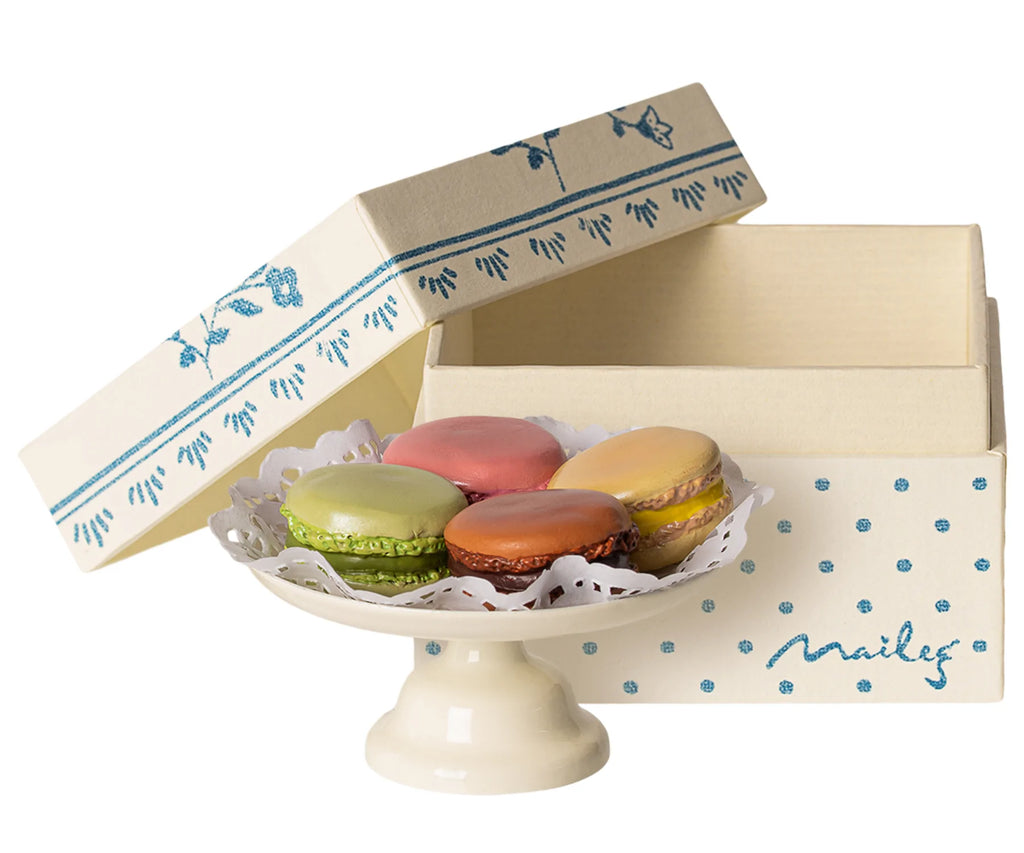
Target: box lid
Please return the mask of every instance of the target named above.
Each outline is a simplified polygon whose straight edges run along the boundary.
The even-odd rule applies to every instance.
[[[355,417],[370,417],[382,432],[410,426],[421,379],[424,328],[445,317],[709,223],[735,219],[765,201],[764,192],[701,85],[693,85],[494,149],[490,152],[358,195],[270,262],[262,266],[21,452],[22,458],[81,568],[90,570],[196,528],[226,500],[226,485],[255,471],[268,445],[310,444],[325,429],[342,428]]]

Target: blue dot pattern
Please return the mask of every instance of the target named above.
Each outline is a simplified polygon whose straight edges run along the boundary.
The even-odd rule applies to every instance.
[[[598,646],[596,642],[589,641],[582,644],[582,650],[584,654],[588,655],[592,655],[596,653],[598,649]]]
[[[838,572],[838,564],[820,553],[814,554],[813,549],[818,538],[816,534],[808,537],[808,541],[804,543],[804,535],[814,529],[814,525],[808,526],[801,521],[803,517],[798,514],[795,531],[794,524],[788,517],[782,518],[776,515],[776,526],[779,534],[793,534],[784,539],[774,540],[776,548],[781,549],[796,545],[799,553],[795,553],[798,572],[792,577],[799,577],[802,571],[802,579],[800,583],[804,585],[799,588],[791,588],[781,585],[774,587],[778,591],[774,595],[766,589],[767,595],[761,599],[761,603],[758,609],[765,613],[761,608],[770,607],[770,602],[774,600],[780,614],[789,617],[784,621],[792,627],[780,635],[779,644],[792,633],[807,631],[809,639],[805,640],[809,648],[816,648],[820,645],[824,647],[828,640],[836,640],[835,636],[824,635],[820,638],[812,634],[802,623],[808,614],[816,610],[817,603],[824,600],[819,598],[817,602],[813,596],[807,602],[801,596],[805,591],[804,586],[808,590],[813,590],[815,595],[826,595],[825,584],[832,592],[833,598],[831,604],[838,612],[833,614],[839,623],[852,619],[858,621],[847,608],[853,603],[858,613],[862,615],[871,615],[871,619],[866,618],[861,622],[862,630],[867,630],[871,635],[875,631],[870,626],[880,618],[887,623],[892,615],[887,607],[889,591],[894,590],[897,585],[902,589],[903,593],[909,592],[914,593],[911,603],[915,606],[912,615],[927,617],[927,610],[928,600],[931,599],[936,612],[941,615],[945,613],[940,621],[946,624],[951,637],[958,634],[963,640],[963,649],[972,648],[974,653],[979,654],[987,652],[987,641],[979,639],[970,639],[972,633],[975,638],[979,635],[986,636],[984,623],[977,625],[972,629],[968,626],[965,631],[960,620],[965,619],[964,614],[969,612],[973,609],[965,606],[960,595],[960,588],[965,579],[970,581],[969,568],[972,563],[978,572],[987,572],[993,567],[990,558],[979,557],[972,561],[969,557],[969,550],[965,553],[952,554],[949,559],[937,559],[936,555],[928,551],[944,550],[950,545],[959,551],[957,543],[959,538],[969,535],[974,536],[975,531],[967,529],[972,525],[963,526],[964,518],[958,514],[956,501],[965,502],[969,499],[975,503],[979,501],[988,502],[990,495],[972,498],[966,486],[971,482],[975,490],[984,491],[988,485],[984,477],[975,477],[976,469],[972,471],[969,466],[960,470],[959,474],[954,480],[960,484],[960,496],[952,498],[950,505],[938,504],[933,504],[930,508],[926,505],[922,507],[924,513],[918,514],[917,498],[895,497],[891,495],[883,500],[885,507],[894,509],[899,515],[900,525],[887,524],[888,516],[882,517],[881,526],[873,532],[873,520],[868,516],[858,517],[857,512],[870,512],[877,520],[882,509],[873,503],[865,502],[858,507],[854,502],[859,499],[859,494],[862,489],[862,484],[855,480],[856,490],[849,505],[843,502],[847,500],[847,495],[838,493],[827,498],[813,498],[809,492],[808,486],[813,485],[815,490],[822,492],[831,492],[831,481],[825,477],[815,478],[819,472],[804,470],[798,480],[792,481],[791,486],[798,487],[802,484],[804,500],[826,501],[831,507],[836,499],[842,499],[840,505],[836,507],[836,514],[834,520],[839,528],[837,532],[843,536],[847,542],[854,541],[863,549],[871,549],[873,558],[879,558],[876,563],[885,572],[885,563],[888,562],[889,577],[883,580],[883,589],[879,590],[866,585],[858,589],[859,581],[854,581],[849,562],[843,560],[842,554],[837,551],[833,551],[832,556],[838,556],[843,568],[842,572]],[[706,626],[713,629],[716,624],[733,635],[731,639],[725,637],[725,643],[717,647],[731,656],[731,663],[726,663],[723,658],[723,668],[709,666],[703,669],[712,660],[706,659],[703,665],[697,660],[696,673],[692,670],[687,671],[687,666],[683,666],[684,660],[690,659],[689,655],[676,656],[670,660],[661,660],[661,667],[670,669],[677,682],[674,686],[683,691],[689,691],[690,700],[694,698],[692,691],[696,685],[703,694],[710,694],[717,691],[717,681],[724,679],[728,682],[729,666],[736,670],[740,667],[753,665],[757,667],[763,664],[762,655],[767,656],[775,649],[778,643],[767,640],[760,634],[752,632],[750,627],[739,627],[749,637],[758,636],[757,643],[740,635],[742,639],[736,640],[732,630],[736,627],[731,621],[733,617],[732,608],[727,608],[713,620],[709,619],[703,622],[697,618],[690,620],[694,626]],[[891,685],[889,681],[882,681],[879,696],[875,697],[873,681],[878,677],[882,677],[873,665],[869,667],[861,665],[851,664],[846,669],[845,676],[839,685],[839,689],[843,695],[834,695],[836,692],[834,683],[829,685],[831,698],[839,698],[848,701],[855,699],[859,696],[869,700],[873,698],[888,698]],[[958,533],[951,539],[947,537],[934,540],[921,551],[916,551],[906,545],[913,545],[913,536],[905,537],[900,528],[916,529],[919,535],[923,532],[927,540],[927,526],[931,522],[939,533],[948,532],[951,528],[950,517],[958,519]],[[955,579],[949,586],[934,589],[929,596],[927,591],[921,596],[916,584],[923,583],[936,573],[936,563],[942,568],[955,566],[958,560],[960,567],[960,577]],[[655,633],[646,635],[643,646],[645,656],[649,658],[659,647],[662,654],[673,654],[676,650],[676,644],[674,640],[659,639]],[[887,484],[892,484],[896,493],[905,493],[909,491],[910,485],[909,481],[903,477],[893,480],[890,475],[874,479],[872,488],[876,490],[882,489],[883,497],[887,490]],[[882,636],[883,649],[888,649],[888,653],[861,654],[861,650],[853,655],[853,659],[868,658],[876,656],[889,657],[893,655],[893,645],[891,641],[891,634],[886,624],[879,623],[878,628],[890,636]],[[630,680],[619,683],[626,694],[633,696],[639,692],[638,681],[650,678],[644,671],[634,670],[634,676],[637,680]],[[803,701],[809,700],[818,701],[817,692],[819,688],[813,677],[809,682],[805,676],[801,684],[801,696]],[[914,469],[906,471],[910,474],[915,474],[915,479],[918,483],[916,494],[920,497],[931,494],[932,485],[928,478],[922,479]],[[748,558],[736,561],[740,571],[748,576],[754,574],[757,567],[754,559]],[[717,599],[710,598],[696,599],[700,604],[701,611],[706,614],[712,614],[717,612]],[[788,679],[775,682],[781,695],[788,696],[795,694],[795,683]],[[772,562],[775,558],[770,552],[767,557],[762,551],[757,558],[760,562],[768,558],[770,563],[760,567],[770,575],[774,576],[776,572]],[[841,478],[838,481],[840,492],[849,492],[850,481],[844,475],[845,469],[830,472]],[[998,546],[993,546],[992,537],[985,537],[984,541],[978,541],[975,547],[983,553],[991,548],[996,551]],[[891,573],[894,568],[898,573],[905,574],[909,573],[913,570],[915,577],[919,576],[917,581],[910,577],[898,582],[892,578]],[[673,634],[680,637],[681,648],[689,650],[691,646],[684,630]],[[813,565],[817,565],[819,573],[830,576],[828,580],[815,582],[813,578]],[[584,644],[584,654],[594,654],[597,650],[597,643]],[[937,600],[930,597],[940,590],[953,598],[941,598]],[[785,595],[787,591],[794,594],[794,600],[779,600],[779,594]],[[613,675],[608,686],[613,693],[617,693],[617,684]],[[848,654],[852,649],[852,644],[861,640],[856,638],[850,640],[844,647]],[[787,659],[791,662],[799,659],[799,645],[797,651],[790,654]],[[992,657],[976,658],[976,667],[981,665],[986,660],[992,661]],[[992,578],[975,578],[975,584],[980,585],[984,584]],[[895,559],[891,556],[893,552],[898,553],[903,549],[906,556]],[[875,601],[879,602],[880,611],[878,617],[873,615]],[[994,492],[1001,485],[1001,481],[994,478],[993,482]],[[858,576],[861,575],[859,563],[852,566]],[[846,586],[848,580],[857,584],[852,590]],[[904,511],[915,511],[915,516],[903,516]],[[770,679],[764,686],[770,693],[772,689]],[[762,579],[766,583],[772,582],[773,578],[766,576]],[[801,608],[798,614],[795,605],[795,601],[800,602]],[[762,650],[757,656],[753,655],[756,646]],[[825,502],[817,504],[824,512],[826,506]],[[933,650],[928,650],[927,654],[933,659],[935,654]],[[729,652],[728,647],[731,642],[736,652]],[[852,597],[859,592],[863,597],[859,600]],[[775,673],[777,677],[782,674],[780,665]],[[871,537],[857,535],[872,531]],[[770,527],[771,521],[771,514],[765,520]],[[730,629],[725,629],[724,618],[730,625]],[[733,656],[738,653],[744,657],[739,660]],[[874,645],[868,647],[873,651],[879,647]],[[829,656],[831,660],[836,660],[836,654]],[[759,630],[762,625],[758,624],[753,631]],[[906,503],[908,499],[913,503],[908,507]],[[883,578],[882,573],[872,579]],[[819,556],[817,563],[813,560],[814,556]],[[757,585],[761,586],[761,581],[756,582],[750,581]],[[789,509],[784,507],[783,511],[789,514]],[[926,679],[934,689],[936,685]],[[798,633],[797,640],[805,635]],[[925,690],[926,695],[931,695],[930,690]],[[902,547],[898,544],[902,539],[904,543]],[[907,587],[906,583],[911,583],[912,589]],[[839,639],[846,643],[846,638],[840,637]],[[896,510],[897,504],[904,509]],[[802,677],[799,672],[794,672],[798,677]],[[896,548],[890,549],[892,544],[896,544]],[[879,536],[883,538],[881,542],[877,541]],[[910,553],[914,553],[914,558],[909,557]],[[861,678],[863,674],[871,678]],[[840,595],[835,594],[842,588]],[[944,514],[940,516],[935,514],[940,512]],[[957,603],[955,609],[951,603]],[[814,605],[808,610],[808,604]],[[916,626],[918,620],[915,618],[914,622]],[[928,672],[931,678],[934,673]],[[843,613],[847,614],[844,621]],[[643,701],[650,701],[650,693],[648,699]],[[962,574],[966,569],[967,575]],[[981,586],[983,590],[988,586]],[[870,544],[875,540],[875,545]],[[616,650],[616,658],[619,650]],[[885,584],[891,585],[886,588]],[[781,623],[778,628],[782,629]],[[655,631],[660,632],[656,627]],[[854,524],[849,523],[854,520]],[[815,587],[815,583],[820,585]],[[832,578],[833,573],[836,577]],[[728,693],[728,684],[726,691]]]
[[[435,641],[429,641],[425,646],[425,650],[427,654],[434,656],[439,655],[441,651],[440,645]]]

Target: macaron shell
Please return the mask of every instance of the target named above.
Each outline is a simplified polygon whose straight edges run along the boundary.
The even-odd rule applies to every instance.
[[[565,461],[565,454],[557,439],[541,427],[523,419],[485,416],[457,416],[424,423],[396,437],[385,451],[383,458],[386,463],[414,466],[445,477],[468,491],[486,494],[543,488],[557,468]]]
[[[445,524],[468,503],[460,490],[444,478],[420,469],[386,464],[352,463],[328,466],[305,473],[289,488],[284,506],[303,522],[333,533],[407,539],[442,535]]]
[[[600,492],[577,490],[550,490],[497,496],[471,506],[453,518],[445,530],[446,541],[466,551],[512,559],[526,557],[563,554],[601,541],[632,528],[630,516],[620,502],[608,495]]]
[[[594,489],[612,494],[627,505],[663,494],[673,488],[708,473],[718,465],[721,458],[718,446],[711,438],[699,432],[671,427],[652,427],[639,429],[613,436],[578,454],[564,464],[551,478],[549,488]]]

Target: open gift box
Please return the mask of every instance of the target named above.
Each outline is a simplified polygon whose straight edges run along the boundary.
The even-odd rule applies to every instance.
[[[582,701],[991,699],[1001,694],[1002,610],[1003,441],[995,310],[985,299],[979,235],[973,228],[803,228],[727,225],[765,200],[753,172],[701,87],[692,86],[504,146],[473,158],[360,195],[167,337],[156,349],[24,450],[23,457],[78,564],[89,571],[196,528],[227,502],[227,485],[254,472],[270,447],[313,444],[319,433],[368,417],[382,434],[407,428],[414,420],[460,413],[545,414],[582,426],[683,425],[707,431],[757,480],[776,488],[776,500],[754,520],[742,563],[707,577],[700,600],[628,629],[534,643],[534,651],[561,664]]]
[[[700,599],[626,629],[540,642],[530,647],[571,675],[580,701],[996,699],[1001,694],[1003,485],[1005,455],[995,303],[985,296],[979,229],[975,227],[820,227],[721,225],[682,235],[438,324],[430,332],[418,418],[434,419],[470,410],[494,414],[541,411],[581,426],[596,421],[612,430],[656,423],[693,427],[713,435],[752,479],[773,485],[777,497],[752,519],[745,560],[706,577]]]

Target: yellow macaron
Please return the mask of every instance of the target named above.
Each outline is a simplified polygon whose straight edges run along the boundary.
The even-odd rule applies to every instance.
[[[613,495],[625,505],[640,532],[640,542],[631,559],[641,571],[654,571],[675,565],[684,559],[733,508],[732,495],[722,477],[721,455],[717,444],[703,433],[672,427],[649,427],[616,435],[578,454],[559,468],[551,479],[548,488],[592,489]]]

